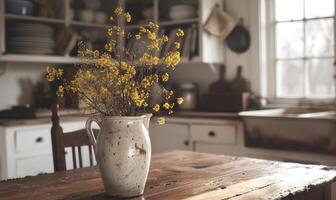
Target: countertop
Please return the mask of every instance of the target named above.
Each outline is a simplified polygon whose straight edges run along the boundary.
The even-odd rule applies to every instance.
[[[331,167],[316,165],[306,165],[293,163],[269,161],[265,160],[200,153],[184,151],[174,151],[166,153],[153,155],[144,195],[133,199],[159,200],[164,199],[185,199],[192,200],[219,199],[258,199],[262,200],[283,199],[321,199],[321,197],[327,197],[332,198],[332,194],[330,188],[332,183],[336,182],[336,170]],[[68,200],[72,199],[83,200],[95,199],[106,200],[111,199],[104,191],[102,180],[99,171],[97,167],[88,167],[80,169],[41,175],[37,176],[5,181],[0,182],[0,199],[10,199],[15,200],[24,199],[28,200],[43,199],[61,199]]]
[[[176,111],[173,115],[169,116],[165,116],[165,117],[180,118],[210,118],[218,119],[222,118],[229,119],[237,119],[241,117],[237,114],[239,113],[217,112],[193,111]],[[41,117],[22,119],[0,119],[0,126],[8,127],[17,126],[33,125],[46,124],[51,123],[51,121],[50,116],[48,117]],[[70,115],[60,116],[61,122],[82,121],[87,119],[89,115],[85,114],[74,114]]]

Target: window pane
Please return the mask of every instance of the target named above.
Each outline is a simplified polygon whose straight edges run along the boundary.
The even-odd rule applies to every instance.
[[[334,14],[334,0],[305,0],[305,17],[308,18],[320,17],[333,16]]]
[[[332,56],[334,53],[333,49],[334,45],[334,36],[333,19],[322,19],[320,20],[313,20],[307,21],[306,26],[306,54],[308,57],[317,56]]]
[[[284,23],[277,23],[276,28],[276,58],[294,58],[303,57],[304,48],[303,29],[303,22],[286,22]]]
[[[277,96],[279,97],[288,98],[299,98],[304,96],[304,68],[303,61],[301,60],[297,60],[293,61],[278,61],[276,67],[276,76],[277,80],[276,85]]]
[[[275,17],[276,21],[292,20],[299,19],[303,19],[303,11],[304,9],[303,4],[303,0],[275,0]]]
[[[334,73],[335,75],[333,63],[333,59],[311,59],[306,62],[306,64],[308,72],[308,97],[311,98],[327,98],[334,97],[335,95],[335,85],[333,77]]]

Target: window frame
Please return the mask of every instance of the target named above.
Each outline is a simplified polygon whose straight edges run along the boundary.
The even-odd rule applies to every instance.
[[[305,97],[297,98],[293,98],[277,97],[277,88],[276,64],[277,60],[275,55],[276,53],[276,40],[275,42],[276,34],[276,23],[275,16],[275,0],[264,0],[265,19],[264,20],[264,29],[260,29],[265,33],[261,33],[266,37],[265,44],[263,45],[265,49],[261,53],[265,60],[265,66],[261,67],[264,72],[263,74],[267,76],[262,79],[264,79],[263,83],[268,85],[264,89],[264,93],[267,97],[271,104],[294,104],[309,103],[307,104],[316,103],[334,103],[336,98],[336,93],[334,98],[311,98]],[[305,22],[316,19],[321,19],[334,18],[334,54],[333,59],[336,64],[336,0],[334,0],[334,8],[335,12],[333,17],[318,17],[306,19],[298,20],[291,20],[294,21],[303,21],[305,28]],[[305,57],[298,59],[304,61],[310,58],[315,58],[313,57]],[[336,76],[336,65],[334,65],[334,76]],[[334,78],[335,87],[336,91],[336,80]],[[281,60],[287,60],[285,59],[278,59]],[[286,22],[288,21],[280,21],[282,22]],[[291,22],[289,19],[288,22]],[[305,46],[305,40],[304,43]]]

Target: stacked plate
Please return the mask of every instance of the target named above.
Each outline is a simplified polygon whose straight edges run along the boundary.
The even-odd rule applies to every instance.
[[[195,7],[191,5],[185,4],[181,4],[179,5],[174,5],[170,7],[169,13],[169,17],[173,20],[180,20],[193,18],[197,16],[197,11]]]
[[[54,29],[47,25],[39,23],[14,23],[9,25],[7,35],[8,33],[7,42],[7,50],[13,53],[34,54],[53,54],[55,50]]]

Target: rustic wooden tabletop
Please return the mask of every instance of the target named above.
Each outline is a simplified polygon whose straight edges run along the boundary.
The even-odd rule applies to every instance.
[[[331,184],[336,181],[336,169],[324,166],[318,166],[268,161],[264,160],[199,153],[184,151],[176,151],[153,156],[150,172],[146,187],[144,196],[133,199],[156,199],[160,200],[165,199],[171,199],[175,200],[180,199],[242,199],[246,200],[261,199],[285,199],[316,200],[335,199],[331,194]],[[0,199],[13,200],[21,199],[30,200],[58,199],[67,200],[80,200],[87,199],[97,200],[114,199],[104,194],[103,185],[97,167],[90,167],[81,169],[42,175],[13,180],[4,181],[0,182]]]

